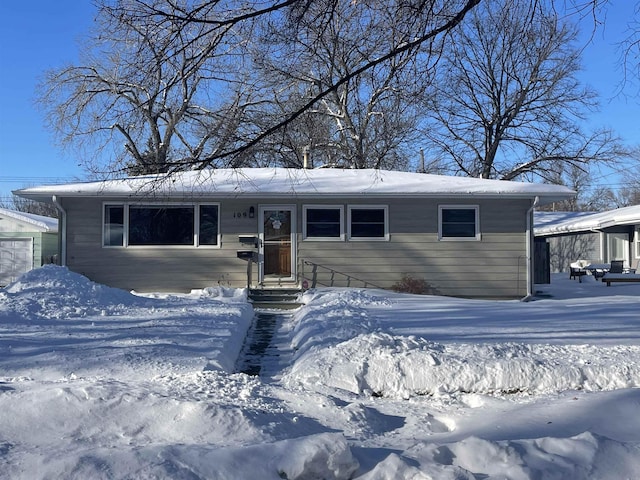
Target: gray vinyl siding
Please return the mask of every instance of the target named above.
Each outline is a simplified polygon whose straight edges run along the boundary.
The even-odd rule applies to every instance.
[[[568,272],[570,264],[579,260],[584,260],[595,263],[603,263],[603,254],[601,251],[601,241],[599,233],[584,233],[582,234],[569,235],[554,237],[549,237],[547,240],[550,246],[550,259],[551,273]]]
[[[389,206],[390,238],[389,242],[335,242],[302,240],[299,244],[301,275],[311,284],[313,264],[317,264],[317,284],[343,286],[377,286],[389,289],[406,274],[425,281],[440,294],[470,297],[517,297],[526,295],[526,212],[530,205],[528,201],[511,202],[509,210],[504,210],[504,201],[496,200],[469,201],[427,200],[406,200],[394,199],[387,202],[373,201],[369,203],[378,204],[384,203]],[[456,205],[479,205],[482,241],[438,241],[438,205]]]
[[[193,289],[214,286],[246,286],[247,263],[237,258],[236,251],[243,248],[237,240],[240,234],[255,234],[257,217],[252,219],[236,215],[246,211],[252,203],[238,201],[220,202],[220,247],[132,247],[126,248],[102,247],[102,207],[104,202],[119,203],[118,199],[104,199],[66,199],[62,204],[67,212],[67,266],[72,270],[87,276],[94,281],[121,288],[142,291],[162,291],[187,292]]]
[[[526,295],[526,212],[531,204],[530,200],[470,199],[463,200],[400,198],[358,199],[353,198],[309,199],[280,198],[267,200],[202,198],[200,202],[220,202],[220,248],[182,247],[102,248],[102,204],[107,201],[118,202],[118,199],[63,199],[63,205],[67,212],[67,265],[74,271],[84,274],[94,281],[117,287],[142,291],[183,291],[217,285],[239,287],[246,286],[247,262],[236,257],[237,250],[248,248],[238,242],[238,235],[257,235],[259,205],[295,205],[297,209],[297,231],[302,233],[303,205],[343,205],[346,226],[348,205],[388,205],[390,241],[322,241],[297,238],[297,279],[311,281],[311,262],[326,267],[318,269],[318,284],[329,284],[333,276],[333,285],[359,287],[364,285],[390,288],[405,274],[424,279],[441,294],[470,297],[518,297]],[[481,241],[438,241],[438,205],[479,205]],[[253,206],[256,211],[253,219],[243,215]],[[258,273],[254,265],[254,284]]]

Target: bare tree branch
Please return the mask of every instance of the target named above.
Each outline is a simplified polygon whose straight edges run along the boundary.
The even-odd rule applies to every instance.
[[[484,4],[472,12],[470,19],[455,32],[455,41],[449,43],[443,60],[439,65],[441,72],[434,97],[428,105],[433,120],[427,124],[425,132],[452,173],[488,178],[512,180],[533,175],[549,180],[548,172],[561,171],[559,164],[567,163],[586,170],[592,163],[617,161],[625,152],[611,132],[604,131],[587,134],[581,127],[585,113],[597,106],[595,94],[580,85],[575,76],[579,69],[579,50],[574,47],[577,32],[570,24],[561,21],[543,2],[517,3],[505,0]]]
[[[124,167],[130,174],[240,164],[266,140],[312,110],[326,109],[327,100],[344,86],[357,83],[365,73],[392,66],[394,59],[415,57],[421,46],[448,34],[480,0],[457,0],[446,5],[446,10],[435,11],[435,0],[417,2],[402,0],[389,5],[402,15],[404,39],[393,35],[385,48],[370,58],[363,56],[358,63],[347,65],[341,74],[319,88],[304,102],[280,103],[280,113],[258,128],[250,119],[259,115],[255,105],[268,103],[256,96],[255,82],[250,78],[254,69],[249,53],[271,20],[284,28],[291,42],[300,41],[296,36],[303,24],[317,24],[320,33],[335,21],[338,7],[366,12],[378,7],[376,3],[359,2],[343,5],[337,1],[291,0],[260,2],[165,0],[102,0],[97,32],[79,65],[49,72],[40,101],[47,111],[50,124],[63,143],[85,148],[104,158],[109,146],[113,153],[106,158],[106,168],[115,171]],[[357,127],[353,118],[344,117],[341,121],[352,139]],[[362,118],[364,127],[379,111],[370,108]],[[428,18],[433,26],[419,25],[418,18]],[[374,93],[379,102],[389,88]],[[362,150],[355,157],[360,165],[366,152]]]
[[[235,155],[256,145],[263,140],[295,120],[319,102],[330,94],[336,92],[338,88],[367,71],[403,53],[414,49],[434,38],[451,30],[458,25],[470,10],[480,3],[480,0],[467,0],[463,7],[451,18],[441,25],[427,32],[416,39],[393,46],[385,55],[370,61],[347,73],[334,83],[323,89],[300,107],[291,113],[285,118],[254,137],[253,139],[234,149],[215,156],[208,157],[205,161],[210,162],[217,159]]]

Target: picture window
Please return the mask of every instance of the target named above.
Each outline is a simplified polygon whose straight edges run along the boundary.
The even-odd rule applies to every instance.
[[[217,246],[219,242],[219,205],[215,204],[185,205],[175,205],[105,204],[103,214],[103,246],[107,247],[178,246]]]

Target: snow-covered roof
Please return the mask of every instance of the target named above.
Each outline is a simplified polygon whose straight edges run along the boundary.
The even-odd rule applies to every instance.
[[[586,212],[566,211],[556,211],[552,212],[540,211],[536,211],[534,214],[534,224],[536,229],[571,221],[575,221],[581,218],[595,214],[596,212],[590,211]]]
[[[542,204],[567,199],[576,193],[564,186],[436,175],[406,172],[367,169],[357,170],[329,169],[245,168],[208,170],[176,173],[171,175],[149,175],[116,180],[33,187],[13,192],[21,197],[50,202],[53,195],[60,197],[144,197],[148,196],[165,197],[193,197],[214,195],[224,197],[250,196],[255,197],[310,196],[438,196],[457,197],[480,196],[532,198],[539,197]]]
[[[625,225],[640,225],[640,205],[636,205],[608,211],[586,215],[572,216],[561,221],[555,222],[549,222],[543,225],[537,225],[534,230],[536,236],[549,236],[598,230],[614,226]]]
[[[10,218],[30,224],[36,227],[40,231],[49,232],[54,233],[58,231],[58,220],[54,218],[6,209],[0,207],[0,214]]]

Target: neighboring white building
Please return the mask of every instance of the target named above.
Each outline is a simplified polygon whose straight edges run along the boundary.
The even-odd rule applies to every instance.
[[[588,214],[575,212],[551,213],[536,214],[536,222],[534,231],[537,238],[545,238],[550,246],[552,272],[569,271],[569,264],[580,259],[587,260],[597,263],[608,263],[613,260],[624,260],[624,267],[639,268],[640,254],[640,204],[608,211]]]
[[[12,282],[20,275],[32,269],[55,261],[58,251],[58,219],[0,208],[0,287]]]

